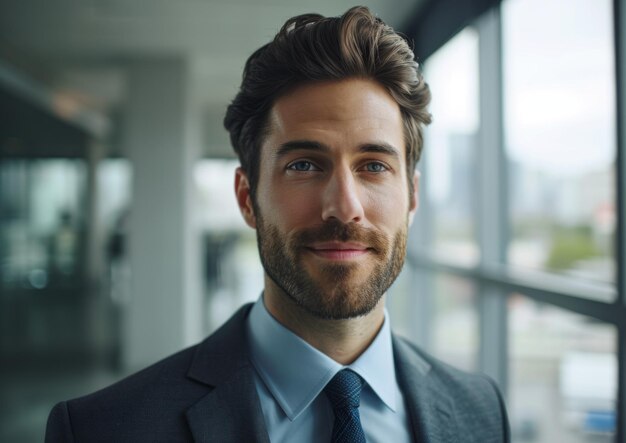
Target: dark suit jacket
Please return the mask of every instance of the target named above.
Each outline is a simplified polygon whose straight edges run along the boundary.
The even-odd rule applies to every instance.
[[[254,379],[254,369],[249,360],[245,325],[250,305],[239,310],[226,324],[200,344],[177,353],[111,386],[87,396],[57,404],[50,413],[46,433],[46,442],[179,442],[185,441],[206,442],[269,442]],[[415,442],[464,442],[497,443],[510,441],[504,405],[496,387],[487,377],[466,374],[431,358],[403,339],[394,337],[393,342],[396,370],[405,397]]]

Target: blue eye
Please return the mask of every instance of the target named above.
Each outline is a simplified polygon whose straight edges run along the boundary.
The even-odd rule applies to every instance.
[[[366,166],[367,171],[370,172],[377,173],[386,171],[387,169],[382,163],[374,162],[372,163],[368,163]]]
[[[315,169],[314,165],[310,162],[308,161],[298,161],[289,165],[288,168],[289,169],[301,172],[306,172]]]

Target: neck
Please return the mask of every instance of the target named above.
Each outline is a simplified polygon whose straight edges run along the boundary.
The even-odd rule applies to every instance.
[[[384,317],[384,295],[380,300],[375,308],[368,314],[355,318],[336,320],[322,319],[310,313],[297,304],[266,276],[265,280],[264,303],[271,315],[284,326],[314,347],[339,363],[347,365],[356,360],[370,345],[383,325]]]

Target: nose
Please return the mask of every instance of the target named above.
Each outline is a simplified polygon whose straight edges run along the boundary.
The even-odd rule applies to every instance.
[[[323,200],[322,219],[325,221],[334,218],[346,224],[352,222],[360,222],[364,216],[364,212],[362,203],[358,193],[357,184],[349,168],[342,168],[335,171],[329,179],[323,193]]]

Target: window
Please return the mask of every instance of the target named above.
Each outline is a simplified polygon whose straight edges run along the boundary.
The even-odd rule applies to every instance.
[[[476,308],[476,285],[469,279],[443,273],[431,273],[412,267],[409,262],[389,292],[388,308],[392,317],[394,331],[417,342],[438,358],[459,368],[475,372],[478,368],[478,353],[479,339],[478,312]]]
[[[498,382],[508,402],[513,442],[622,442],[626,436],[625,386],[626,362],[626,298],[623,277],[625,251],[619,233],[626,229],[619,183],[623,183],[623,141],[619,139],[617,109],[623,108],[623,75],[615,76],[614,7],[626,8],[626,2],[567,0],[503,0],[486,11],[475,8],[475,18],[424,62],[425,76],[433,94],[433,124],[427,130],[422,173],[422,204],[411,231],[405,290],[413,302],[403,305],[401,319],[406,333],[437,356],[460,367],[486,372]],[[425,13],[435,16],[455,2],[443,0],[439,11],[436,5]],[[441,38],[441,29],[432,28],[433,39]],[[460,13],[448,20],[451,32]],[[395,291],[392,307],[404,296]],[[625,14],[617,26],[624,26]],[[429,23],[426,15],[419,23]]]
[[[520,294],[513,294],[509,299],[509,350],[510,388],[508,406],[514,440],[546,443],[558,441],[576,442],[597,441],[611,442],[614,437],[617,382],[616,347],[616,334],[613,326],[542,303],[538,303]]]
[[[607,0],[594,2],[563,0],[510,0],[503,3],[502,18],[505,140],[509,171],[509,201],[512,238],[508,246],[508,260],[515,266],[538,269],[580,278],[610,282],[615,282],[614,252],[616,211],[615,196],[615,88],[611,2]]]
[[[427,129],[424,156],[428,171],[422,178],[426,192],[422,194],[432,209],[433,225],[433,235],[430,251],[443,258],[464,265],[475,265],[479,258],[473,213],[475,205],[476,173],[475,164],[479,123],[478,84],[478,35],[469,27],[449,42],[428,60],[424,73],[433,97],[431,111],[434,117],[432,125]]]
[[[420,185],[420,206],[409,236],[408,261],[402,276],[392,289],[389,304],[395,330],[411,338],[439,358],[458,367],[473,371],[478,368],[479,337],[476,286],[472,280],[449,274],[428,272],[420,267],[420,257],[450,263],[465,268],[475,266],[480,258],[475,221],[477,176],[476,159],[479,126],[478,77],[478,34],[473,28],[467,28],[445,45],[427,61],[423,70],[433,97],[431,112],[434,117],[432,125],[426,129],[424,155],[417,168],[421,170]]]

